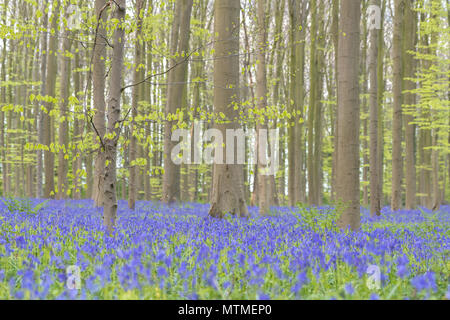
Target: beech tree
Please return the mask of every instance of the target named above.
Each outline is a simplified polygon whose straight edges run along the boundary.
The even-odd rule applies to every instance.
[[[99,207],[103,205],[103,191],[102,187],[105,163],[104,146],[100,143],[106,132],[106,123],[105,114],[106,110],[105,93],[105,70],[106,48],[107,44],[106,39],[106,30],[107,12],[104,1],[100,0],[95,0],[95,12],[97,19],[97,25],[92,61],[93,100],[94,106],[94,110],[93,125],[95,129],[94,141],[99,147],[94,163],[93,190],[92,194],[95,206]]]
[[[49,37],[49,41],[47,57],[46,83],[45,92],[47,100],[45,105],[46,109],[43,114],[43,144],[49,147],[44,153],[44,163],[45,179],[44,198],[53,198],[55,194],[54,189],[55,189],[54,178],[54,154],[51,148],[51,144],[54,143],[54,135],[52,134],[54,127],[53,118],[50,116],[54,106],[54,101],[57,69],[57,36],[50,34]],[[53,7],[50,28],[54,33],[58,27],[60,4],[59,0],[53,2]]]
[[[181,111],[184,87],[184,83],[186,76],[187,64],[184,60],[188,54],[189,42],[191,13],[193,2],[192,0],[177,0],[175,8],[175,14],[172,27],[170,43],[171,65],[172,69],[168,73],[167,103],[165,111],[166,123],[164,127],[164,171],[163,182],[162,201],[166,203],[172,203],[180,199],[180,167],[174,163],[171,157],[172,148],[177,144],[171,140],[173,129],[176,122],[174,118],[177,112]]]
[[[378,60],[378,48],[381,26],[381,21],[380,24],[380,29],[373,27],[370,31],[369,40],[370,38],[370,45],[368,58],[369,68],[369,96],[370,130],[370,208],[371,216],[380,215],[381,205],[379,182],[378,143],[378,124],[379,120],[378,115],[378,102],[377,98],[378,90],[378,77],[379,77],[377,64]],[[380,0],[371,0],[370,5],[380,8],[380,12],[381,14]],[[372,16],[368,17],[374,20],[369,21],[369,25],[375,25],[377,17],[376,16],[377,12],[375,11]]]
[[[139,174],[139,168],[136,164],[137,154],[137,148],[138,150],[137,141],[136,124],[134,120],[138,115],[138,104],[141,97],[140,92],[142,86],[135,86],[131,89],[133,90],[132,99],[132,121],[130,129],[130,145],[129,149],[130,155],[129,183],[128,202],[129,209],[134,209],[137,195],[137,182]],[[145,0],[136,0],[136,15],[137,21],[136,38],[134,58],[135,60],[133,74],[133,81],[136,83],[142,80],[142,71],[141,67],[142,53],[141,37],[142,29],[142,11],[145,5]]]
[[[340,8],[338,62],[338,106],[339,110],[338,127],[338,144],[337,175],[336,179],[337,189],[336,197],[344,203],[345,207],[337,224],[342,228],[350,227],[353,231],[360,228],[360,201],[359,166],[360,162],[359,155],[359,131],[360,123],[358,71],[360,49],[359,45],[360,27],[359,29],[361,10],[359,2],[351,1],[342,1]]]
[[[106,134],[103,140],[105,157],[105,165],[103,177],[103,222],[109,232],[112,232],[114,227],[117,216],[116,177],[117,144],[120,136],[120,113],[122,86],[123,56],[125,39],[124,22],[126,10],[125,0],[117,0],[113,8],[114,13],[112,18],[117,19],[118,23],[114,31],[114,46],[112,56],[112,64],[109,85],[110,93],[108,98],[107,115],[108,121]]]
[[[232,102],[238,102],[239,87],[239,52],[240,0],[217,0],[214,4],[214,30],[215,34],[214,49],[216,59],[214,61],[214,112],[217,114],[223,113],[226,119],[225,123],[214,123],[214,127],[221,131],[225,146],[231,142],[227,141],[226,129],[230,129],[234,130],[240,127],[237,121],[239,115]],[[247,216],[248,212],[244,195],[243,180],[242,178],[243,168],[242,164],[215,164],[213,166],[213,175],[211,195],[211,207],[208,215],[215,217],[222,217],[228,213],[240,216]],[[234,155],[236,158],[237,152],[237,144],[234,144]],[[226,59],[221,59],[218,57],[226,57]]]
[[[402,148],[401,144],[402,138],[402,71],[402,36],[404,1],[402,0],[394,0],[395,7],[392,56],[393,62],[393,109],[392,132],[392,181],[391,204],[391,209],[394,211],[400,209],[402,202]]]

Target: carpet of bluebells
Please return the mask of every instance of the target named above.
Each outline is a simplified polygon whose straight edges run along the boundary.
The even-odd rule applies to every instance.
[[[432,213],[424,209],[393,212],[384,207],[382,216],[371,219],[365,207],[361,209],[362,227],[358,232],[338,231],[333,219],[337,211],[330,207],[308,208],[274,208],[270,216],[258,217],[257,208],[250,207],[251,218],[243,219],[229,216],[221,220],[208,217],[209,204],[185,204],[169,207],[156,203],[142,201],[137,203],[135,211],[128,210],[126,201],[119,201],[117,228],[114,234],[109,235],[102,226],[102,212],[89,200],[52,200],[45,203],[41,200],[27,200],[35,210],[11,208],[6,200],[0,201],[0,299],[440,299],[450,299],[449,277],[450,273],[450,206],[443,206],[438,212]],[[66,280],[72,276],[67,271],[68,266],[79,266],[81,273],[81,285],[79,289],[69,289]],[[373,281],[370,266],[380,269],[380,282]]]

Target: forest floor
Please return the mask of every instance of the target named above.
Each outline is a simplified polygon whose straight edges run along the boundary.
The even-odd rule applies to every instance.
[[[0,199],[0,299],[450,299],[449,275],[450,271],[450,206],[444,206],[435,214],[423,209],[393,212],[384,207],[381,217],[370,218],[366,208],[361,208],[362,226],[359,232],[344,232],[337,229],[334,223],[337,211],[330,207],[310,208],[273,208],[271,216],[259,217],[256,208],[250,207],[251,218],[247,219],[230,217],[220,220],[208,217],[209,204],[185,204],[168,207],[157,203],[138,201],[134,211],[128,210],[126,201],[119,201],[117,227],[114,235],[108,235],[102,225],[101,211],[94,208],[91,200],[24,200]]]

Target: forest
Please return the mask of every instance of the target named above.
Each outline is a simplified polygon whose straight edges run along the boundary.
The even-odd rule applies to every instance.
[[[0,299],[210,300],[383,299],[450,300],[450,0],[1,0],[0,5]]]

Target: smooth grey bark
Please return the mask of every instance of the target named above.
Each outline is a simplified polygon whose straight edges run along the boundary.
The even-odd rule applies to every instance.
[[[414,111],[415,98],[415,94],[410,91],[415,89],[415,81],[411,80],[415,75],[416,60],[410,52],[415,50],[415,44],[416,22],[414,8],[414,0],[412,0],[405,2],[404,33],[403,34],[404,44],[403,56],[404,64],[404,107],[403,105],[405,132],[405,181],[406,187],[405,208],[409,210],[414,209],[416,205],[416,178],[415,155],[415,126],[412,122],[414,121],[414,116],[410,113]]]
[[[313,204],[321,206],[322,202],[322,174],[323,176],[322,167],[322,145],[323,131],[322,127],[323,117],[322,95],[323,89],[323,76],[325,67],[324,56],[324,51],[320,48],[325,48],[325,37],[324,4],[323,0],[318,0],[318,7],[319,9],[318,14],[319,18],[318,31],[316,42],[318,50],[315,51],[316,59],[317,84],[315,92],[314,115],[314,149],[313,156],[314,160],[313,171],[313,187],[312,191],[313,197]]]
[[[95,11],[97,18],[98,27],[95,46],[92,59],[93,66],[92,67],[93,100],[95,112],[93,118],[93,123],[95,127],[94,134],[94,143],[99,145],[99,148],[95,158],[94,167],[92,195],[95,207],[99,207],[103,205],[103,195],[102,186],[105,163],[105,156],[103,146],[101,146],[100,139],[103,139],[106,131],[105,109],[106,105],[105,98],[105,71],[106,49],[107,44],[105,40],[107,36],[106,31],[107,11],[103,9],[105,5],[105,0],[95,0]],[[99,20],[100,13],[101,15]]]
[[[362,44],[360,64],[361,71],[362,85],[361,92],[362,98],[361,104],[362,112],[366,114],[369,113],[368,98],[367,100],[368,90],[367,58],[368,38],[367,21],[365,18],[362,22],[362,36],[361,40]],[[362,190],[363,194],[362,201],[362,205],[367,208],[369,204],[369,187],[368,183],[369,177],[369,143],[368,139],[369,131],[369,126],[370,126],[368,117],[367,118],[362,119],[362,134],[364,138],[362,142],[362,146],[361,150],[363,154],[363,168],[362,183],[363,183]],[[367,11],[367,3],[368,2],[364,1],[363,6],[363,11]]]
[[[338,102],[338,56],[339,34],[339,0],[332,0],[332,36],[334,51],[334,76],[336,83],[336,100],[335,98],[336,104],[334,121],[333,144],[334,152],[333,150],[332,169],[331,192],[331,198],[333,202],[336,197],[336,186],[337,166],[338,138],[338,117],[339,113]]]
[[[221,111],[226,117],[226,123],[214,123],[214,127],[222,132],[225,147],[229,142],[226,138],[226,129],[237,129],[240,127],[238,121],[239,111],[233,109],[233,102],[239,102],[239,52],[240,0],[216,0],[214,4],[214,32],[216,36],[214,44],[214,113],[218,115]],[[214,164],[211,193],[211,207],[209,213],[210,216],[222,218],[227,213],[242,216],[248,216],[248,212],[245,200],[245,196],[243,184],[243,166],[240,164]],[[234,143],[234,153],[236,156],[237,151],[237,147]],[[217,57],[227,57],[220,59]]]
[[[131,210],[135,210],[135,205],[137,193],[137,177],[139,174],[139,169],[138,165],[131,163],[137,159],[137,141],[136,124],[135,120],[138,115],[138,102],[139,104],[141,86],[140,85],[132,87],[132,119],[130,129],[130,145],[129,150],[130,154],[129,180],[128,201],[128,205]],[[141,12],[145,5],[144,0],[136,0],[136,7],[137,27],[135,37],[136,42],[134,45],[135,50],[134,55],[135,60],[133,70],[133,82],[138,83],[143,77],[142,69],[140,66],[142,58],[142,48],[141,44],[142,24]]]
[[[2,107],[0,107],[0,142],[2,167],[2,195],[6,196],[9,190],[7,175],[8,174],[7,169],[5,137],[6,128],[5,127],[5,111],[2,110]],[[0,78],[2,82],[6,82],[6,73],[7,75],[6,66],[6,53],[7,41],[5,37],[2,42],[3,42],[2,54],[1,63],[1,76]],[[7,93],[6,86],[2,86],[0,90],[0,106],[6,103],[6,97]],[[4,20],[4,24],[6,24],[6,5],[9,3],[6,1],[3,14]]]
[[[45,177],[44,198],[54,198],[54,154],[50,146],[54,138],[54,125],[53,120],[50,116],[50,113],[53,108],[53,102],[47,102],[45,104],[47,111],[43,113],[43,144],[49,148],[44,153],[44,165]],[[57,35],[49,35],[50,39],[49,42],[47,58],[47,67],[45,85],[46,83],[45,91],[46,95],[53,98],[55,97],[55,92],[57,68],[57,42],[58,40]],[[57,32],[58,21],[59,15],[60,1],[55,1],[53,5],[51,21],[51,28]]]
[[[78,148],[78,144],[80,140],[82,132],[81,131],[81,124],[79,119],[78,119],[76,110],[74,110],[73,139],[73,150],[74,156],[72,160],[72,165],[73,185],[72,194],[74,199],[81,199],[81,179],[82,161],[82,157],[79,149]],[[79,70],[81,65],[80,60],[80,56],[79,52],[75,52],[75,67],[77,70],[73,72],[74,93],[78,100],[82,99],[80,96],[81,84],[81,78]]]
[[[41,81],[40,94],[45,97],[45,90],[47,62],[47,47],[48,33],[44,31],[41,36],[40,53],[41,51],[40,72]],[[39,147],[36,153],[37,160],[36,161],[36,197],[40,199],[43,195],[43,151]],[[38,144],[43,145],[43,112],[38,105],[39,110],[37,112],[37,128]],[[44,13],[42,17],[42,21],[43,29],[47,32],[48,26],[48,14],[45,9],[43,11]],[[43,8],[46,8],[48,4],[48,0],[43,1]]]
[[[113,17],[119,21],[119,23],[114,31],[113,44],[114,46],[112,56],[110,77],[109,82],[110,94],[108,99],[107,128],[107,133],[108,137],[104,139],[105,157],[105,165],[103,178],[103,224],[111,234],[115,226],[117,215],[116,178],[116,168],[117,146],[120,134],[120,111],[121,103],[122,81],[125,35],[125,30],[121,26],[125,19],[126,9],[125,0],[116,0],[114,7],[113,5],[114,12]]]
[[[167,103],[165,110],[166,120],[164,128],[164,168],[162,198],[163,203],[172,204],[180,199],[180,166],[175,164],[171,158],[171,153],[177,142],[172,141],[171,137],[175,122],[177,122],[171,119],[166,119],[176,114],[178,110],[182,110],[183,97],[187,68],[187,63],[184,56],[188,54],[190,30],[190,23],[193,0],[177,0],[176,4],[174,21],[172,26],[171,39],[171,47],[170,51],[171,57],[171,66],[177,66],[168,73]]]
[[[315,198],[316,192],[315,179],[314,175],[315,175],[314,152],[314,123],[317,100],[318,75],[317,62],[317,44],[318,30],[317,26],[318,4],[317,0],[311,0],[311,14],[310,43],[310,88],[308,112],[308,157],[307,161],[308,177],[308,204],[313,205],[317,204],[317,199]]]
[[[152,166],[151,165],[153,158],[150,158],[151,146],[148,141],[145,145],[145,156],[147,159],[144,176],[144,188],[145,200],[152,200],[151,170]],[[146,62],[146,74],[150,74],[152,69],[152,40],[147,40],[144,45],[146,50],[144,50],[144,58]],[[144,89],[145,100],[151,105],[151,87],[147,87]],[[147,3],[146,14],[148,15],[152,15],[153,7],[153,1],[149,0]],[[152,129],[152,125],[149,121],[145,126],[146,135],[147,139],[151,135]]]
[[[71,67],[70,58],[65,55],[70,52],[72,44],[71,33],[68,29],[63,32],[64,37],[62,45],[62,50],[60,58],[60,75],[61,73],[60,82],[60,115],[63,119],[59,123],[59,142],[58,165],[58,187],[57,198],[60,199],[67,198],[68,184],[67,174],[68,172],[68,158],[69,154],[68,139],[68,103],[70,87],[70,65]]]
[[[392,132],[392,179],[391,202],[391,208],[393,212],[400,209],[402,205],[402,165],[403,161],[402,156],[402,71],[402,38],[403,14],[404,4],[403,0],[394,0],[395,11],[394,18],[393,43],[392,53],[393,65],[393,109]]]
[[[274,52],[272,56],[275,60],[275,52],[276,54],[275,79],[276,83],[273,85],[273,101],[274,105],[279,106],[280,104],[280,87],[282,75],[283,62],[285,54],[285,50],[281,47],[282,31],[282,27],[284,18],[285,6],[286,0],[280,0],[276,7],[275,20],[275,37]],[[275,205],[279,205],[281,201],[284,201],[285,189],[285,174],[278,174],[277,181],[274,187],[273,201]],[[279,148],[280,159],[280,163],[282,166],[283,173],[284,173],[284,164],[285,156],[284,158],[285,150],[284,141],[280,141]],[[280,194],[280,198],[279,196],[277,190]],[[275,63],[271,63],[272,66]]]
[[[384,55],[384,36],[383,38],[384,30],[383,24],[382,22],[378,40],[377,73],[377,78],[378,82],[377,87],[377,94],[378,116],[378,127],[377,131],[378,139],[377,150],[378,172],[378,176],[379,180],[378,185],[378,191],[380,199],[380,209],[383,205],[383,178],[384,166],[383,162],[384,146],[384,126],[383,121],[384,115],[383,111],[384,91],[385,86],[384,77]],[[381,21],[384,21],[384,14],[386,6],[386,0],[382,0],[381,9]]]
[[[257,0],[257,24],[258,28],[257,43],[258,48],[256,57],[258,62],[256,73],[256,91],[257,107],[263,114],[267,106],[267,80],[266,57],[267,33],[266,27],[267,25],[266,0]],[[258,186],[258,198],[259,214],[264,215],[268,214],[271,206],[272,206],[270,194],[269,176],[265,175],[263,171],[263,167],[258,166],[257,176]],[[264,116],[264,123],[257,123],[257,134],[258,138],[262,134],[262,130],[268,131],[267,120]],[[257,143],[257,150],[258,158],[263,159],[268,150],[263,148],[261,145]]]
[[[370,153],[369,157],[370,191],[370,210],[371,216],[380,215],[381,208],[380,207],[380,195],[379,185],[378,141],[378,103],[377,99],[378,87],[378,70],[377,66],[378,58],[378,47],[380,32],[381,31],[374,28],[369,32],[370,45],[368,57],[369,99],[369,117],[370,121],[369,126],[369,132],[370,136],[369,147]],[[380,6],[380,0],[371,0],[369,4],[373,5]]]
[[[303,28],[299,28],[299,25],[303,25],[307,17],[306,10],[306,2],[289,0],[290,30],[289,38],[292,44],[290,52],[290,81],[288,110],[291,114],[291,119],[287,121],[288,141],[288,202],[291,207],[298,202],[305,200],[303,165],[303,150],[302,146],[303,134],[303,125],[299,123],[300,117],[303,117],[304,85],[305,44],[305,33]]]
[[[360,228],[360,194],[359,171],[360,167],[359,158],[359,137],[360,121],[359,98],[359,80],[360,27],[361,10],[359,1],[342,1],[340,8],[340,14],[338,60],[338,106],[339,110],[338,129],[339,134],[338,141],[337,177],[337,199],[343,202],[345,206],[341,215],[338,221],[338,226],[343,229],[350,227],[353,231]]]
[[[306,183],[305,166],[304,161],[306,152],[306,148],[303,147],[304,143],[303,133],[304,127],[303,122],[300,121],[304,116],[303,108],[305,96],[305,41],[306,33],[305,28],[301,28],[297,25],[295,29],[294,37],[296,45],[294,46],[296,59],[295,58],[294,74],[295,80],[292,87],[294,90],[294,101],[295,109],[297,113],[294,117],[295,121],[294,132],[294,158],[294,168],[296,177],[294,181],[294,191],[296,202],[306,202]],[[300,1],[298,4],[298,11],[295,12],[298,17],[298,24],[305,27],[307,23],[308,10],[307,1]]]

